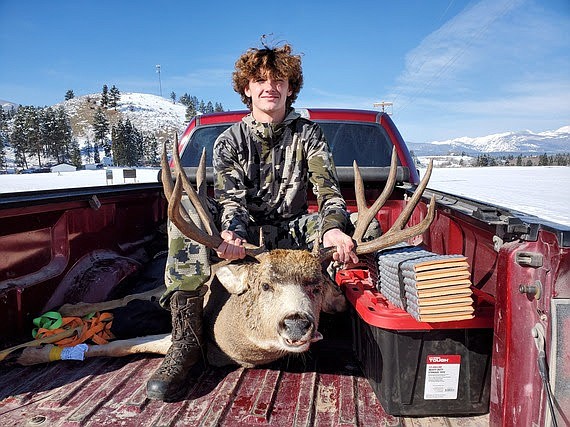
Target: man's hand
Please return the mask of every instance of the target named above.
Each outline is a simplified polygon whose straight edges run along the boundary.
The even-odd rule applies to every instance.
[[[333,259],[341,263],[358,263],[358,258],[354,251],[354,243],[351,237],[347,235],[339,229],[334,228],[327,231],[323,236],[323,247],[335,247],[336,251],[333,255]]]
[[[241,259],[245,257],[245,249],[243,245],[246,241],[238,236],[234,231],[223,230],[220,235],[224,241],[220,245],[216,250],[218,257],[228,260],[232,260]]]

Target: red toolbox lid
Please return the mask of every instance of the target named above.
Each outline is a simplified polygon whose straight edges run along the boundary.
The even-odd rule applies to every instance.
[[[474,318],[465,320],[441,322],[421,322],[416,320],[406,311],[390,303],[375,287],[369,277],[368,269],[348,269],[337,272],[336,281],[343,289],[347,298],[364,321],[370,325],[389,330],[408,331],[443,329],[460,329],[493,328],[494,314],[494,306],[492,297],[473,287],[474,309]]]

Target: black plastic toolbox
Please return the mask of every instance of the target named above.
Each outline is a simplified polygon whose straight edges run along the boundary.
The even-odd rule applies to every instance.
[[[475,415],[487,413],[489,408],[491,358],[493,334],[493,306],[487,298],[475,299],[475,318],[467,320],[432,323],[418,322],[405,311],[390,304],[371,283],[366,270],[355,269],[338,272],[337,278],[353,307],[353,348],[364,372],[387,414],[399,416]]]

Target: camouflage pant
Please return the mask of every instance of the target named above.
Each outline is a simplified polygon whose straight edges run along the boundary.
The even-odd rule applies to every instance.
[[[165,279],[166,291],[160,299],[160,303],[164,308],[169,308],[169,303],[172,293],[179,290],[188,291],[196,291],[210,279],[210,260],[218,261],[215,252],[183,235],[174,224],[169,221],[168,228],[168,256],[165,271]],[[290,221],[285,221],[268,225],[249,225],[247,241],[255,245],[259,245],[259,232],[261,227],[265,246],[269,250],[277,248],[284,249],[312,249],[314,242],[319,237],[320,223],[320,216],[315,213],[302,216]],[[196,224],[201,227],[201,222],[186,196],[181,201]],[[208,207],[218,227],[220,209],[215,201],[209,200]],[[369,228],[366,235],[372,237],[381,235],[378,223],[374,221]],[[350,229],[345,231],[350,234],[356,219],[356,214],[351,214]]]

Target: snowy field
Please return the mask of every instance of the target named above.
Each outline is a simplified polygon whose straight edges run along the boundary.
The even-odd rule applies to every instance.
[[[570,227],[570,167],[496,167],[472,168],[434,168],[430,182],[429,188],[475,199],[534,215]],[[114,180],[107,183],[105,170],[92,170],[71,172],[19,175],[0,175],[0,193],[24,191],[38,191],[50,189],[123,184],[122,168],[112,168]],[[127,179],[127,183],[138,182],[156,182],[158,169],[137,169],[137,180]]]
[[[0,175],[0,198],[2,193],[29,191],[36,191],[52,189],[72,188],[96,186],[113,185],[128,183],[157,182],[159,168],[138,168],[136,179],[129,179],[123,180],[123,168],[107,168],[109,169],[85,170],[73,172],[49,173],[23,174],[17,174]],[[113,170],[113,180],[106,181],[106,170]]]
[[[527,213],[570,227],[570,167],[555,166],[549,167],[512,167],[481,167],[459,168],[434,168],[428,187],[437,190],[459,195]]]

